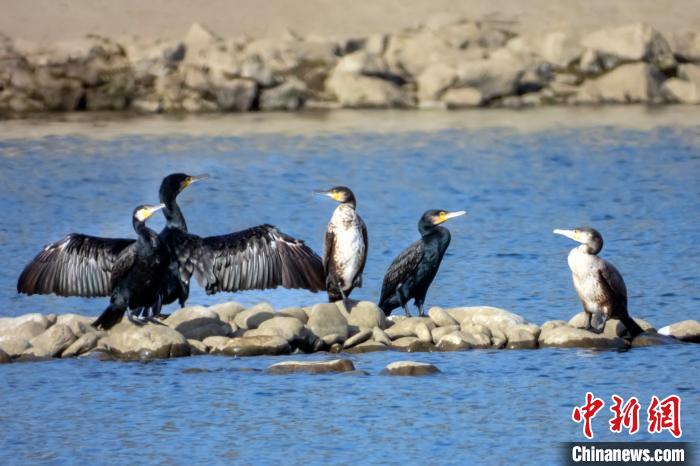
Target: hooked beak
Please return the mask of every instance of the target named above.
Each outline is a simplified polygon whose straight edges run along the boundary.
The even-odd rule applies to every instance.
[[[436,224],[440,224],[445,222],[450,219],[461,216],[466,215],[467,212],[463,210],[459,211],[451,212],[446,212],[445,214],[440,216]]]
[[[577,232],[574,230],[554,229],[553,232],[555,234],[561,235],[569,238],[575,241],[580,242],[579,236]]]
[[[137,217],[140,221],[144,221],[151,217],[154,213],[164,208],[165,204],[162,203],[158,205],[147,206],[143,208],[137,212]]]
[[[207,174],[201,174],[203,175],[189,176],[185,179],[184,187],[187,187],[193,183],[206,179],[210,178],[211,177]]]
[[[333,193],[332,191],[326,190],[314,190],[313,193],[319,195],[329,197],[332,199],[336,201],[340,201],[340,195],[337,193]]]

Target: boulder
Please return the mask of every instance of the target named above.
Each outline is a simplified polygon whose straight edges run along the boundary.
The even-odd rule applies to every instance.
[[[460,329],[459,325],[449,325],[433,328],[431,332],[432,339],[434,344],[437,344],[443,336],[459,331]]]
[[[346,351],[350,353],[357,354],[371,352],[384,351],[388,350],[387,345],[378,342],[374,340],[368,340],[364,342],[347,349]]]
[[[217,314],[219,319],[223,322],[230,323],[228,324],[234,323],[235,316],[245,310],[245,307],[239,303],[232,301],[229,302],[221,303],[209,307],[209,309]]]
[[[645,332],[638,335],[632,340],[632,347],[638,347],[657,346],[662,345],[683,344],[678,339],[665,335],[654,332]]]
[[[605,323],[605,325],[603,333],[606,335],[616,337],[614,336],[622,337],[624,336],[629,337],[628,331],[622,322],[616,319],[608,319]],[[655,333],[656,331],[651,324],[644,320],[643,319],[633,318],[636,323],[641,327],[643,331],[647,332],[651,332]]]
[[[695,64],[685,63],[679,65],[677,74],[679,79],[693,83],[697,88],[700,88],[700,66]]]
[[[285,361],[271,365],[267,369],[267,373],[272,374],[289,374],[296,373],[317,374],[336,373],[354,371],[355,368],[351,360],[346,359],[337,359],[329,361]]]
[[[372,330],[372,339],[377,342],[386,345],[390,345],[391,343],[391,339],[386,333],[386,332],[378,327],[374,327]]]
[[[635,62],[642,61],[654,65],[663,71],[675,67],[676,63],[668,43],[660,33],[647,24],[637,23],[616,27],[609,27],[595,31],[587,35],[580,41],[584,47],[594,50],[600,55],[610,57],[618,62]]]
[[[700,32],[694,31],[679,31],[672,35],[671,36],[670,46],[674,54],[679,60],[687,62],[700,62]]]
[[[693,83],[676,78],[670,78],[665,81],[661,87],[661,91],[666,101],[671,102],[685,104],[700,104],[700,88]]]
[[[202,342],[206,347],[209,352],[214,353],[221,353],[224,347],[228,344],[231,339],[227,337],[221,336],[213,336],[205,338]]]
[[[533,324],[529,324],[525,325],[520,325],[510,326],[505,329],[505,335],[507,339],[507,349],[536,349],[538,346],[538,339],[540,332],[540,328]]]
[[[547,330],[542,330],[538,340],[540,347],[580,348],[615,349],[619,349],[626,348],[627,345],[623,339],[618,337],[613,337],[602,334],[598,334],[566,325]]]
[[[236,111],[241,112],[250,110],[254,104],[258,91],[258,87],[255,81],[247,79],[219,79],[213,82],[211,90],[214,96],[219,109],[225,111]]]
[[[163,322],[169,327],[180,333],[187,339],[202,340],[210,336],[227,336],[234,332],[230,324],[221,321],[218,314],[211,309],[200,306],[195,306],[178,309]]]
[[[349,314],[348,325],[366,329],[371,329],[375,327],[382,329],[386,328],[386,316],[376,304],[368,301],[361,301],[359,302],[354,302],[348,307]]]
[[[469,61],[460,63],[457,68],[457,77],[455,87],[464,88],[462,87],[473,88],[479,91],[484,101],[488,101],[494,98],[515,94],[519,80],[526,70],[524,66],[512,53],[505,49],[499,49],[487,59]]]
[[[429,317],[413,317],[395,321],[396,323],[384,331],[391,340],[403,337],[416,336],[416,327],[419,323],[423,323],[430,330],[436,326]]]
[[[505,347],[508,341],[505,332],[497,328],[492,328],[494,329],[490,329],[491,333],[492,348],[501,349]]]
[[[297,110],[303,106],[309,92],[306,84],[297,78],[291,77],[283,83],[272,88],[265,89],[261,92],[259,100],[259,109],[265,111],[275,111],[279,110],[286,111],[292,111]]]
[[[437,63],[427,67],[417,78],[418,93],[418,97],[421,102],[426,101],[439,101],[443,95],[457,80],[457,72],[455,68],[442,63]]]
[[[414,331],[418,339],[422,342],[427,343],[432,343],[433,342],[431,331],[428,327],[424,322],[420,322],[415,326]]]
[[[390,347],[395,350],[407,352],[432,352],[435,348],[432,342],[425,342],[420,340],[416,337],[410,336],[405,336],[407,337],[402,337],[395,340],[391,343]]]
[[[433,374],[440,372],[438,368],[431,364],[412,361],[398,361],[388,364],[382,372],[385,375],[408,376],[417,376]]]
[[[700,343],[700,323],[696,320],[687,320],[679,322],[664,327],[658,330],[659,334],[671,336],[680,340],[695,343]]]
[[[373,333],[372,330],[366,328],[361,330],[357,333],[351,337],[347,339],[344,343],[343,348],[350,348],[366,341],[370,339]]]
[[[470,348],[479,349],[483,349],[491,347],[491,331],[486,327],[479,324],[471,324],[465,325],[464,322],[461,326],[460,333],[464,341],[466,341],[470,346]]]
[[[11,362],[12,358],[5,352],[1,349],[0,350],[0,364],[6,364]]]
[[[274,355],[287,354],[291,353],[291,347],[285,339],[277,336],[257,336],[253,337],[247,337],[233,338],[222,348],[221,353],[231,356],[246,356],[269,355]]]
[[[24,354],[40,358],[60,356],[62,352],[72,344],[77,338],[66,324],[55,324],[40,335],[34,338],[30,342],[31,347],[27,349]]]
[[[657,68],[646,63],[633,63],[622,65],[610,72],[595,79],[587,80],[580,88],[576,98],[578,103],[599,103],[603,102],[618,103],[641,103],[658,102],[662,100],[661,84],[664,78]]]
[[[543,323],[541,327],[541,331],[550,330],[559,327],[567,325],[567,322],[563,320],[551,320],[544,323]]]
[[[152,359],[187,356],[190,352],[190,346],[184,336],[166,325],[156,324],[135,325],[124,318],[120,323],[110,329],[106,337],[100,341],[110,353],[125,359]]]
[[[437,327],[441,327],[459,325],[459,324],[451,315],[441,308],[437,307],[433,307],[429,310],[428,314],[430,318]]]
[[[190,355],[194,356],[199,355],[208,354],[208,347],[201,341],[193,339],[188,339],[187,341],[190,346]]]
[[[89,332],[94,332],[95,330],[91,323],[95,320],[94,317],[90,317],[76,314],[65,314],[57,317],[57,324],[66,324],[76,336],[79,337]]]
[[[237,327],[244,329],[253,329],[258,327],[263,322],[275,316],[275,312],[271,305],[267,303],[261,303],[243,311],[238,313],[234,318],[234,322]]]
[[[19,336],[26,337],[30,335],[27,339],[31,339],[41,333],[56,322],[54,319],[53,323],[48,317],[38,313],[32,313],[16,317],[6,317],[0,318],[0,336]],[[17,329],[21,326],[30,322],[38,325],[32,326],[27,325],[24,330],[20,331]],[[27,332],[26,335],[22,333]]]
[[[473,88],[468,87],[464,88],[456,88],[447,90],[443,96],[442,101],[448,109],[460,109],[480,106],[484,103],[484,99],[480,90]]]
[[[568,325],[572,327],[585,329],[588,323],[588,318],[586,312],[582,311],[573,316],[568,322]],[[597,313],[592,315],[591,320],[591,324],[594,328],[598,329],[602,329],[604,325],[605,317],[601,314]]]
[[[436,346],[438,351],[457,351],[471,348],[470,343],[465,339],[461,331],[457,331],[452,333],[442,336],[439,340]]]
[[[490,329],[497,328],[502,330],[509,326],[513,325],[526,324],[527,322],[524,318],[518,315],[502,309],[488,306],[475,306],[473,307],[465,307],[446,309],[446,312],[461,324],[480,324]]]
[[[583,48],[571,35],[561,31],[547,33],[537,38],[533,41],[533,49],[541,58],[552,65],[557,69],[566,69],[572,66],[579,58],[583,52]]]
[[[0,349],[14,358],[24,353],[26,349],[30,347],[29,340],[21,337],[10,335],[0,336]]]
[[[341,106],[352,108],[398,108],[411,107],[415,105],[414,97],[401,87],[391,82],[378,78],[343,72],[333,72],[325,83],[326,90],[335,96]]]
[[[308,314],[302,308],[298,307],[289,307],[287,308],[283,308],[278,311],[278,315],[283,316],[293,317],[305,324],[308,322]]]
[[[106,334],[103,332],[88,332],[90,333],[85,333],[76,340],[61,353],[61,358],[66,358],[75,357],[88,352],[97,347],[99,340]]]
[[[282,338],[289,342],[292,347],[296,348],[300,348],[306,351],[310,351],[314,344],[316,338],[301,321],[294,317],[280,316],[276,316],[262,323],[256,330],[262,335],[274,335]]]
[[[307,325],[311,332],[321,339],[330,335],[338,335],[343,342],[348,336],[348,324],[338,308],[335,304],[327,303],[313,305]]]

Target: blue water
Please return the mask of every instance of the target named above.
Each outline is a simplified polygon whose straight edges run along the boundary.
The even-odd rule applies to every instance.
[[[370,248],[363,287],[352,296],[377,301],[384,271],[395,255],[417,238],[416,221],[426,208],[466,209],[469,215],[449,222],[453,241],[425,305],[493,305],[511,310],[536,323],[571,317],[579,308],[565,260],[572,243],[550,231],[588,224],[600,230],[606,241],[602,255],[617,265],[628,284],[631,313],[658,326],[698,316],[700,301],[700,130],[699,126],[639,131],[605,127],[523,133],[503,128],[412,133],[228,137],[120,137],[99,141],[82,136],[0,140],[0,264],[0,316],[40,311],[97,314],[106,306],[105,300],[16,295],[15,280],[24,265],[43,245],[73,231],[103,236],[132,237],[130,214],[136,204],[156,201],[159,180],[169,172],[208,173],[214,177],[187,190],[179,198],[192,232],[202,235],[219,234],[261,223],[272,223],[321,251],[323,232],[335,204],[310,192],[343,183],[356,191],[359,212],[368,224]],[[493,464],[555,462],[558,442],[582,440],[581,428],[570,420],[572,405],[581,404],[587,389],[608,402],[612,393],[640,398],[644,410],[650,396],[682,395],[684,440],[696,440],[700,431],[699,393],[693,374],[700,367],[698,345],[609,352],[542,350],[409,355],[411,359],[432,362],[444,372],[427,378],[392,378],[378,375],[387,362],[407,358],[398,352],[352,356],[356,366],[370,376],[270,376],[243,368],[263,369],[280,358],[238,359],[208,356],[143,364],[76,360],[0,366],[0,464],[126,464],[306,463],[323,464],[425,462],[431,464],[481,462]],[[209,296],[194,286],[190,303],[209,304],[231,299],[250,304],[266,300],[278,308],[324,301],[325,297],[294,289]],[[608,407],[593,423],[597,440],[622,440],[626,436],[607,433]],[[638,433],[635,440],[668,440],[670,436]],[[150,224],[158,231],[164,222],[157,218]],[[209,372],[182,373],[193,366]]]

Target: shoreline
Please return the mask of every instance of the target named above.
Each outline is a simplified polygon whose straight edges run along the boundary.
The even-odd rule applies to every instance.
[[[627,106],[549,107],[523,110],[501,109],[477,109],[446,112],[435,110],[307,110],[291,113],[285,112],[218,114],[145,115],[125,112],[48,113],[11,119],[0,120],[0,139],[4,140],[47,137],[78,136],[99,140],[130,136],[156,137],[174,135],[197,137],[227,136],[232,137],[245,137],[275,135],[310,137],[338,134],[384,134],[454,130],[477,130],[503,128],[523,133],[533,133],[555,129],[608,127],[643,131],[663,127],[688,128],[697,126],[700,119],[700,106],[658,106],[628,105]]]

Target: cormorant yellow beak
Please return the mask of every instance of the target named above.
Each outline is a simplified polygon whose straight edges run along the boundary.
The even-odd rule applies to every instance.
[[[136,212],[136,216],[138,220],[142,222],[146,220],[152,216],[156,212],[164,208],[166,204],[160,204],[158,205],[146,206],[140,209]]]
[[[183,185],[183,189],[187,187],[193,183],[201,180],[209,178],[209,174],[202,174],[204,175],[190,176],[189,176],[184,180]]]
[[[334,200],[338,202],[342,202],[341,193],[337,191],[317,190],[313,193],[329,197]]]
[[[435,223],[437,225],[441,224],[450,219],[461,216],[466,215],[467,212],[463,210],[460,211],[450,212],[441,211],[437,217]]]
[[[580,242],[581,242],[580,235],[578,231],[576,230],[572,230],[554,229],[553,232],[555,234],[561,235],[569,238],[575,241]]]

